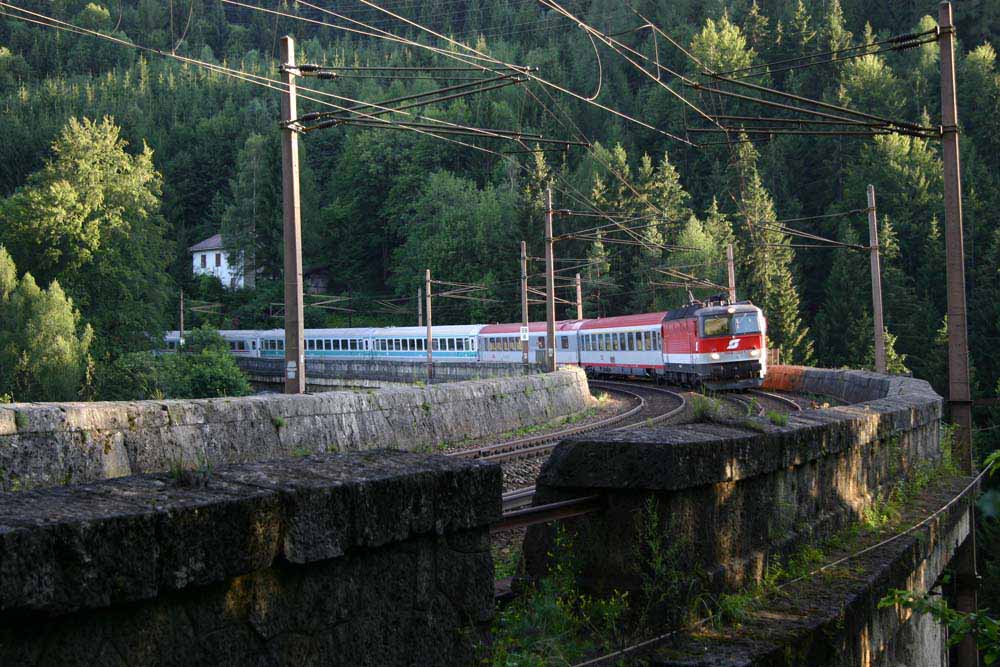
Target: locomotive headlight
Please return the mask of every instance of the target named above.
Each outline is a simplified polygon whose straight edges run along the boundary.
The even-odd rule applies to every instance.
[[[755,348],[750,351],[750,355],[753,357],[758,357],[760,353],[758,349],[756,348]]]
[[[715,352],[712,352],[710,356],[712,360],[718,360],[721,358],[719,353]]]

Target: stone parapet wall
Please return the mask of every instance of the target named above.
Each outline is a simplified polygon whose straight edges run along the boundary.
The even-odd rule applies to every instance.
[[[744,614],[740,626],[717,627],[710,637],[696,632],[679,632],[643,658],[650,667],[713,667],[718,665],[855,667],[862,664],[877,667],[943,667],[948,664],[947,631],[929,614],[917,614],[899,607],[879,607],[879,602],[894,589],[908,590],[919,596],[932,592],[970,531],[969,511],[974,493],[950,505],[950,501],[965,490],[971,479],[956,478],[942,483],[911,500],[912,507],[903,508],[906,526],[923,522],[918,529],[888,542],[883,534],[831,554],[831,558],[850,558],[839,567],[794,581]]]
[[[415,383],[440,383],[500,377],[514,377],[539,374],[543,372],[542,364],[531,364],[488,362],[438,362],[433,364],[433,375],[429,378],[427,362],[416,362],[360,359],[349,360],[306,358],[307,383],[324,378],[347,380],[361,379],[386,382]],[[280,359],[241,357],[235,358],[242,370],[259,381],[283,382],[284,360]]]
[[[218,468],[206,476],[145,475],[52,489],[0,494],[0,665],[185,665],[202,664],[443,665],[472,664],[476,625],[490,620],[493,607],[493,571],[488,525],[500,518],[501,471],[497,465],[385,450],[343,455],[330,454]]]
[[[171,469],[180,465],[222,465],[321,452],[347,452],[382,447],[410,450],[522,428],[581,411],[593,402],[583,372],[569,368],[556,373],[359,392],[335,392],[298,396],[272,394],[235,398],[122,402],[12,404],[0,406],[0,490],[7,491],[82,482]]]
[[[563,441],[546,462],[537,481],[536,504],[596,494],[608,499],[605,512],[564,521],[582,568],[585,588],[594,592],[633,591],[633,599],[641,596],[642,574],[636,567],[653,514],[659,523],[651,529],[665,536],[669,548],[683,555],[683,570],[698,573],[715,591],[732,590],[760,578],[770,557],[792,551],[806,540],[858,519],[886,489],[908,475],[917,465],[933,463],[940,458],[940,424],[942,401],[926,382],[859,371],[837,371],[779,366],[768,371],[781,381],[769,380],[771,387],[863,400],[857,404],[790,414],[784,427],[758,417],[736,425],[705,423],[604,433]],[[541,577],[547,569],[555,532],[550,526],[530,527],[524,546],[530,574]]]

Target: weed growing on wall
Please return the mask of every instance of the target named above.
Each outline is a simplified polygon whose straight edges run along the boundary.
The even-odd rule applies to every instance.
[[[637,608],[633,610],[640,634],[651,632],[658,621],[666,618],[671,622],[679,622],[683,620],[685,605],[694,606],[700,586],[698,574],[693,570],[690,556],[691,546],[689,540],[670,538],[681,532],[672,518],[664,528],[655,497],[646,500],[643,510],[636,517],[637,539],[633,558],[641,584],[641,599],[633,602]]]
[[[581,593],[577,585],[579,568],[574,556],[571,542],[561,528],[557,533],[548,575],[538,582],[535,589],[523,595],[498,613],[491,632],[491,643],[482,645],[483,663],[500,667],[572,664],[597,651],[613,649],[624,644],[623,623],[628,607],[627,594],[616,593],[606,599],[595,599]]]
[[[786,426],[788,423],[788,415],[785,413],[781,413],[773,410],[767,412],[767,417],[769,421],[773,424],[777,426]]]
[[[706,396],[695,395],[691,397],[691,403],[694,421],[711,421],[715,419],[719,412],[719,405],[717,400]]]

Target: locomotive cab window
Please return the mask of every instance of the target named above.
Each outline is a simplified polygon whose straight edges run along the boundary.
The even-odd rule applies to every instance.
[[[733,316],[732,321],[732,334],[739,335],[753,333],[757,333],[760,331],[758,318],[756,313],[751,312],[739,313]]]
[[[730,324],[728,316],[720,316],[718,317],[706,317],[703,321],[703,329],[705,337],[712,336],[729,335]]]

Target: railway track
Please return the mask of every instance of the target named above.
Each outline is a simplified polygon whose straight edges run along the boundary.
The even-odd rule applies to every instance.
[[[621,422],[616,422],[611,430],[617,431],[642,426],[650,426],[675,417],[684,411],[687,401],[683,394],[677,391],[657,386],[613,381],[590,381],[590,387],[597,389],[628,394],[637,397],[640,401],[638,407],[618,416]],[[532,505],[535,486],[527,486],[505,493],[502,497],[502,506],[505,516],[522,510]],[[522,454],[535,456],[549,451],[554,447],[554,443],[518,451]],[[608,427],[607,423],[588,430],[597,430]],[[484,460],[497,460],[496,455],[484,457]],[[538,508],[541,512],[545,511],[545,506]],[[560,439],[568,436],[562,435]]]
[[[549,453],[558,441],[569,437],[618,425],[642,413],[647,409],[647,401],[640,392],[618,387],[607,387],[606,390],[632,397],[638,403],[627,411],[605,419],[578,426],[542,434],[520,438],[492,445],[471,449],[462,450],[447,454],[460,458],[475,458],[488,461],[503,462],[538,456]],[[599,383],[591,383],[595,386]]]
[[[754,416],[763,416],[767,413],[765,407],[757,401],[740,394],[733,394],[728,393],[715,396],[718,399],[736,405],[748,415],[756,413]]]
[[[801,405],[791,398],[770,392],[756,389],[751,389],[746,392],[751,394],[768,402],[779,405],[786,411],[791,412],[803,411]]]

